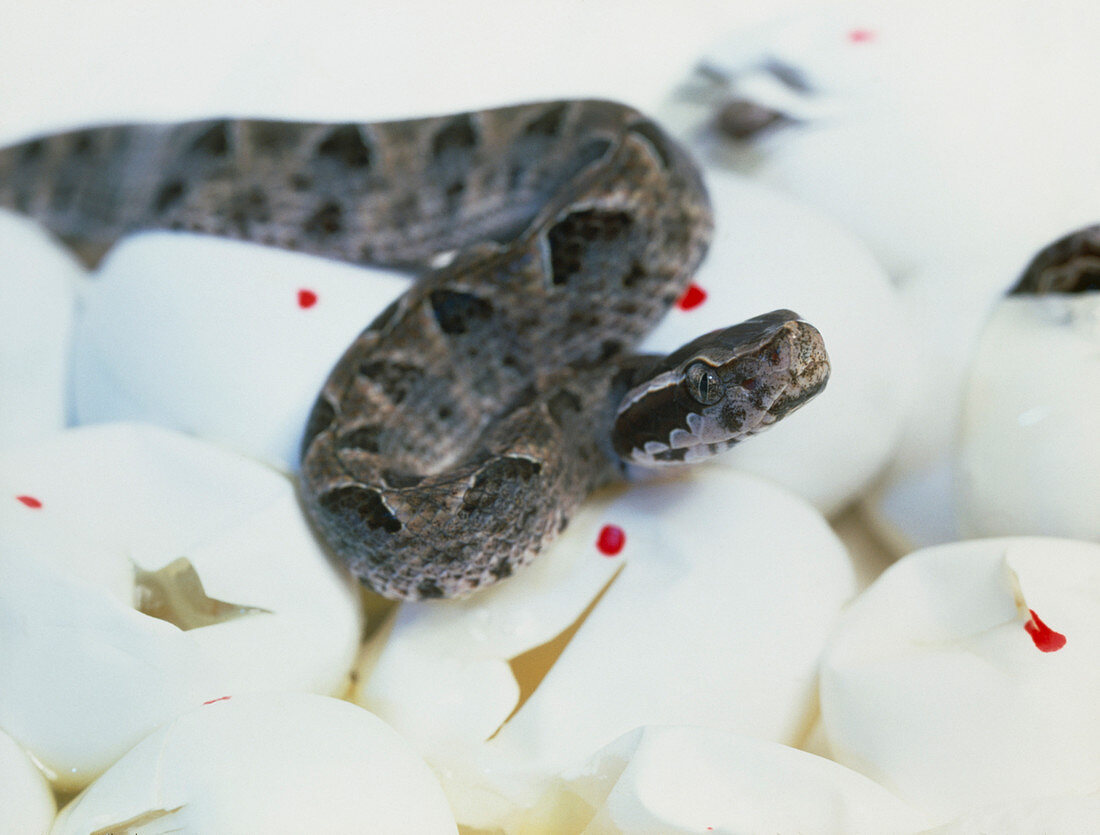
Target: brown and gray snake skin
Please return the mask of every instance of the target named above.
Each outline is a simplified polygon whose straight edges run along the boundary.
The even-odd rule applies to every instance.
[[[789,310],[776,311],[700,337],[667,356],[632,354],[631,350],[683,292],[706,250],[713,225],[708,197],[692,160],[653,122],[626,105],[580,100],[529,104],[435,118],[368,124],[314,124],[242,119],[98,127],[44,137],[0,151],[0,204],[38,219],[91,263],[124,234],[147,229],[183,230],[232,237],[356,263],[409,269],[420,278],[358,337],[335,366],[316,401],[301,445],[300,490],[303,506],[322,539],[366,586],[386,596],[403,599],[462,596],[509,576],[559,533],[590,490],[627,474],[628,465],[690,462],[724,449],[792,412],[824,387],[830,370],[821,335]]]

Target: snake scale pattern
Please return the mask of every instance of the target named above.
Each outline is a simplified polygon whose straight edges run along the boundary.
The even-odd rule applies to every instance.
[[[405,268],[419,279],[357,338],[336,365],[313,407],[301,446],[300,489],[303,506],[322,539],[368,587],[386,596],[408,599],[466,595],[510,575],[559,533],[588,492],[627,473],[628,465],[678,463],[704,458],[772,424],[823,389],[830,369],[820,334],[790,311],[776,311],[700,337],[667,356],[634,354],[631,350],[683,292],[707,248],[713,220],[705,188],[690,158],[652,121],[623,104],[581,100],[528,104],[450,116],[371,124],[313,124],[260,120],[230,120],[96,127],[48,136],[0,150],[0,205],[33,216],[93,264],[120,236],[146,229],[180,230],[232,237],[355,263]]]

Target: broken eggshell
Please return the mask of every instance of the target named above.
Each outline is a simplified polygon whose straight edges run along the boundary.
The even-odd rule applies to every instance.
[[[866,774],[942,823],[985,804],[1094,791],[1100,786],[1100,716],[1095,707],[1100,685],[1100,545],[1070,540],[1020,537],[962,542],[915,552],[888,569],[846,609],[823,657],[820,688],[822,716],[830,753],[839,762]]]
[[[28,220],[0,210],[0,250],[3,254],[3,264],[0,268],[0,392],[0,438],[7,442],[44,436],[61,429],[66,422],[66,393],[71,326],[78,289],[83,282],[84,272],[72,257],[63,252],[40,227]]]
[[[15,671],[0,689],[0,725],[40,762],[58,789],[79,789],[154,727],[189,707],[230,692],[284,688],[329,693],[341,690],[361,633],[357,591],[352,582],[327,561],[301,517],[293,487],[284,476],[242,456],[163,429],[136,423],[71,429],[34,444],[5,449],[0,460],[0,666]]]
[[[813,716],[817,660],[831,626],[856,587],[847,553],[820,515],[802,499],[760,478],[721,467],[703,467],[597,495],[585,505],[561,537],[527,568],[495,587],[462,601],[426,601],[400,606],[391,628],[379,633],[373,666],[361,671],[362,688],[356,699],[406,736],[439,773],[460,824],[489,828],[537,801],[546,780],[638,724],[701,724],[788,743],[798,742]]]
[[[60,813],[51,835],[85,835],[90,832],[140,831],[142,835],[173,832],[266,833],[290,832],[359,833],[364,831],[431,835],[457,832],[439,783],[425,764],[391,728],[367,711],[338,699],[303,693],[253,693],[219,699],[178,716],[139,742]]]
[[[353,340],[411,281],[397,274],[242,242],[190,234],[148,233],[125,240],[109,253],[85,292],[75,329],[73,357],[74,412],[79,424],[127,420],[148,421],[222,443],[288,471],[296,468],[302,433],[309,411],[331,368]]]
[[[801,832],[843,835],[916,832],[924,828],[923,816],[868,778],[827,759],[774,742],[763,741],[712,728],[689,726],[647,726],[630,731],[595,753],[583,767],[568,771],[541,803],[546,832],[582,832],[586,835],[606,833]]]

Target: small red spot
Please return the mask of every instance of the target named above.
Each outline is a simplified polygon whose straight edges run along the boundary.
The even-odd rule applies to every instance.
[[[704,302],[707,298],[707,294],[705,290],[692,282],[687,288],[677,303],[678,308],[685,311],[695,308]]]
[[[1053,630],[1044,623],[1034,611],[1029,609],[1030,618],[1025,624],[1025,629],[1031,637],[1036,647],[1043,652],[1051,652],[1059,650],[1065,646],[1067,640],[1064,635]]]
[[[874,31],[868,29],[859,28],[848,31],[848,40],[853,43],[864,43],[869,42],[875,39],[875,35]]]
[[[204,705],[209,705],[217,702],[224,701],[228,700],[232,698],[231,696],[224,696],[209,700],[202,703]]]
[[[596,545],[601,554],[610,557],[619,554],[625,545],[625,532],[619,526],[613,525],[606,525],[600,530]]]
[[[318,296],[314,291],[306,289],[298,290],[298,295],[297,297],[299,306],[304,309],[307,309],[315,305],[318,300]]]
[[[38,509],[42,507],[42,502],[38,499],[29,495],[20,495],[15,498],[27,507],[34,509]]]

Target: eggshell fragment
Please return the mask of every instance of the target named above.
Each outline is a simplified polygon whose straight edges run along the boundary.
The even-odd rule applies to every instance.
[[[172,720],[137,744],[60,813],[51,835],[85,835],[90,832],[139,828],[142,835],[173,832],[264,833],[360,833],[365,831],[425,835],[458,831],[438,783],[426,765],[390,727],[368,712],[346,702],[312,694],[268,693],[239,695],[198,707]]]
[[[1100,355],[1100,292],[1006,297],[987,324],[970,376],[959,462],[959,508],[962,532],[971,536],[1043,534],[1100,541]]]
[[[332,693],[342,688],[359,640],[360,618],[355,585],[327,562],[303,520],[289,480],[257,462],[166,430],[135,423],[74,429],[0,454],[0,667],[11,671],[0,690],[0,725],[44,766],[57,787],[68,791],[86,784],[153,728],[192,705],[230,693],[276,688]],[[191,572],[169,573],[168,565],[189,566]]]
[[[985,804],[1096,791],[1100,784],[1100,716],[1095,705],[1100,689],[1100,545],[1068,540],[1033,538],[1006,538],[963,542],[915,552],[891,567],[845,611],[821,663],[821,709],[830,751],[838,761],[865,773],[942,822]]]
[[[830,760],[778,744],[705,727],[649,726],[631,731],[598,751],[584,767],[564,774],[556,801],[558,811],[581,808],[592,818],[580,827],[548,825],[546,832],[621,833],[681,833],[808,832],[843,835],[915,832],[923,828],[922,817],[875,782]]]
[[[0,730],[0,808],[0,832],[16,835],[44,835],[48,832],[56,812],[55,801],[45,778],[15,741]]]
[[[296,467],[301,434],[313,403],[332,366],[356,336],[411,282],[399,275],[256,245],[198,235],[151,233],[124,240],[106,257],[88,293],[75,329],[73,363],[75,417],[81,423],[133,420],[149,421],[225,444],[287,470]]]
[[[536,802],[548,778],[589,755],[593,749],[642,723],[700,724],[790,743],[801,737],[812,717],[817,659],[841,606],[855,591],[853,571],[844,549],[820,516],[802,500],[761,479],[724,468],[702,466],[680,476],[656,479],[592,498],[561,537],[530,566],[494,588],[462,601],[430,601],[403,605],[358,699],[405,735],[437,770],[461,824],[489,828]],[[626,542],[616,555],[604,555],[596,545],[606,524],[622,528]]]

